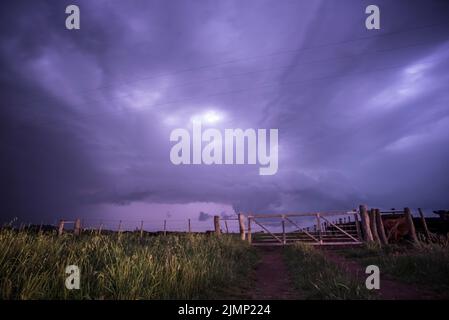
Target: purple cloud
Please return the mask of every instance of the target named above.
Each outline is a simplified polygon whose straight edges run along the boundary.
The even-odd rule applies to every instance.
[[[367,31],[364,27],[364,9],[370,2],[354,0],[343,3],[332,1],[205,1],[197,2],[175,1],[77,1],[81,11],[81,31],[69,31],[64,28],[65,3],[18,1],[1,4],[0,18],[1,110],[1,186],[5,220],[13,216],[36,219],[73,215],[105,205],[126,206],[137,202],[148,204],[148,215],[153,204],[216,203],[233,207],[235,212],[260,212],[352,209],[362,202],[381,207],[407,206],[439,209],[448,207],[449,119],[449,27],[447,23],[448,2],[442,1],[378,1],[382,16],[381,31]],[[169,159],[171,130],[181,127],[188,128],[191,118],[211,110],[223,116],[213,126],[219,128],[279,128],[279,170],[275,176],[258,176],[258,166],[173,166]],[[199,204],[200,220],[208,215]]]

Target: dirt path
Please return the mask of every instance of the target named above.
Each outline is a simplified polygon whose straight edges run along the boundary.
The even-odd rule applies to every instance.
[[[250,291],[250,295],[251,299],[260,299],[265,300],[269,299],[286,300],[301,299],[294,288],[282,256],[282,247],[258,247],[258,249],[261,260],[256,268],[254,276],[254,285]]]
[[[438,294],[426,289],[403,283],[393,279],[387,275],[381,273],[380,278],[380,288],[378,292],[381,299],[390,300],[423,300],[442,299]],[[364,284],[367,276],[365,273],[365,266],[356,261],[348,259],[330,250],[322,249],[328,259],[341,267]]]

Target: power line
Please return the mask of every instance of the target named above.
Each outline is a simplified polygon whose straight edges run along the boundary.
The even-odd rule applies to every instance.
[[[183,103],[187,101],[194,101],[197,99],[201,99],[208,98],[225,95],[238,94],[275,86],[279,85],[286,86],[302,84],[307,84],[311,82],[319,81],[338,78],[342,78],[356,76],[362,74],[374,73],[386,70],[402,68],[407,66],[409,64],[400,64],[402,65],[391,66],[361,71],[343,75],[334,75],[302,80],[279,83],[269,83],[251,88],[240,89],[215,93],[211,94],[180,99],[152,105],[152,107],[158,107],[175,104]],[[78,115],[72,119],[87,119],[91,117],[95,117],[107,114],[118,114],[126,112],[122,110],[118,110],[114,111],[108,111],[92,114]],[[141,110],[126,110],[127,113],[141,111]],[[428,60],[428,62],[440,61],[439,59]],[[143,110],[145,112],[150,110]]]
[[[74,94],[79,94],[96,91],[118,85],[126,85],[144,80],[158,79],[158,78],[176,75],[189,72],[213,68],[245,61],[257,60],[258,59],[280,55],[295,53],[310,50],[350,43],[363,40],[374,39],[390,36],[403,33],[410,33],[410,31],[426,29],[445,26],[449,26],[446,21],[445,23],[440,23],[412,28],[387,32],[372,36],[366,36],[352,39],[306,47],[297,49],[287,50],[249,57],[233,59],[219,63],[205,65],[183,69],[167,73],[156,75],[146,76],[131,80],[125,81],[126,82],[105,85],[90,89],[74,92]],[[34,100],[30,102],[36,101]]]
[[[402,33],[410,33],[410,31],[417,30],[426,29],[441,26],[449,26],[446,21],[445,23],[441,23],[424,26],[417,27],[413,28],[408,28],[404,30],[397,30],[383,33],[378,35],[361,37],[354,39],[345,40],[341,41],[328,43],[297,49],[286,50],[282,51],[274,52],[266,54],[243,58],[239,58],[226,61],[220,63],[212,64],[189,68],[179,70],[163,74],[146,77],[138,79],[131,80],[131,82],[144,80],[155,79],[162,77],[170,76],[188,72],[206,69],[219,67],[225,65],[232,64],[244,61],[249,61],[278,55],[282,55],[287,54],[296,53],[309,50],[350,43],[363,40],[378,38],[389,36]],[[91,90],[99,89],[110,86],[101,86]],[[127,84],[131,83],[128,80],[126,83]]]
[[[358,54],[345,57],[320,59],[308,61],[294,65],[297,67],[302,66],[308,66],[311,64],[327,62],[334,62],[353,59],[360,56],[368,56],[375,55],[380,53],[382,54],[394,51],[411,48],[429,45],[434,45],[439,43],[434,41],[427,41],[423,43],[415,43],[388,49],[370,50],[367,52],[363,52]],[[232,77],[237,77],[260,73],[268,71],[284,69],[287,70],[288,66],[278,66],[274,67],[266,68],[265,69],[233,74],[221,77],[210,78],[192,82],[188,82],[173,86],[168,88],[170,90],[189,86],[205,82],[209,82],[217,80],[223,80],[228,79]],[[90,103],[95,102],[109,102],[114,101],[117,99],[121,99],[132,96],[134,93],[130,93],[111,98],[95,98],[90,101]],[[442,39],[439,41],[445,41],[449,39]],[[191,97],[186,99],[193,99]],[[30,104],[24,106],[30,106]],[[152,106],[158,106],[158,104]]]

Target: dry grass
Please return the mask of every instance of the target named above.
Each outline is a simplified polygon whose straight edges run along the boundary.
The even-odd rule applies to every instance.
[[[116,235],[87,235],[76,238],[69,234],[59,237],[54,234],[37,234],[3,229],[0,233],[0,299],[176,299],[223,298],[221,294],[252,268],[256,260],[254,251],[247,244],[232,237],[220,237],[201,235],[158,236],[141,239],[135,234],[127,234],[118,239]],[[81,290],[67,290],[64,284],[66,276],[65,271],[66,265],[77,265],[81,271]]]
[[[381,271],[386,273],[401,281],[411,284],[416,284],[421,285],[443,294],[449,295],[449,245],[443,241],[443,242],[415,245],[389,245],[382,248],[376,245],[369,245],[355,249],[341,251],[346,257],[356,259],[368,264],[374,264],[379,266]]]
[[[290,246],[285,249],[285,259],[294,281],[296,287],[306,299],[323,300],[371,299],[375,298],[375,295],[370,292],[365,288],[364,283],[361,284],[357,281],[338,266],[326,259],[323,253],[309,245],[297,243],[297,244]]]

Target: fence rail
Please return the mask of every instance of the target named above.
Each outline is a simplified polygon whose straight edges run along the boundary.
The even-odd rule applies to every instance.
[[[436,237],[434,232],[449,229],[449,219],[443,217],[439,222],[432,218],[425,218],[422,210],[418,208],[419,218],[413,218],[410,208],[383,210],[373,208],[368,210],[365,205],[361,205],[358,210],[337,210],[322,212],[294,212],[279,214],[248,214],[240,213],[234,216],[214,216],[212,220],[203,221],[188,219],[140,220],[100,219],[61,219],[58,223],[34,225],[21,223],[18,230],[30,229],[42,231],[52,229],[60,235],[66,232],[73,232],[74,236],[87,232],[99,234],[113,232],[120,234],[124,232],[136,232],[141,238],[145,234],[161,234],[166,235],[173,232],[194,233],[237,234],[244,240],[254,245],[289,245],[297,242],[301,242],[313,245],[357,245],[363,243],[373,242],[383,245],[387,244],[398,235],[407,237],[410,241],[417,242],[423,238],[429,242]],[[420,238],[418,239],[415,223],[419,227]],[[197,227],[201,221],[201,228]]]
[[[331,212],[297,213],[263,215],[259,214],[248,215],[247,240],[254,245],[285,245],[292,244],[296,242],[303,242],[314,245],[332,245],[355,244],[361,244],[359,233],[355,221],[351,221],[350,214],[355,215],[356,211],[335,211]],[[258,232],[252,228],[252,224],[259,227],[262,230]],[[280,224],[280,231],[275,231],[275,224]],[[312,226],[309,218],[313,218],[315,222]],[[332,217],[341,217],[336,220],[332,221]],[[297,220],[302,218],[302,222]],[[293,230],[287,230],[293,227]]]

